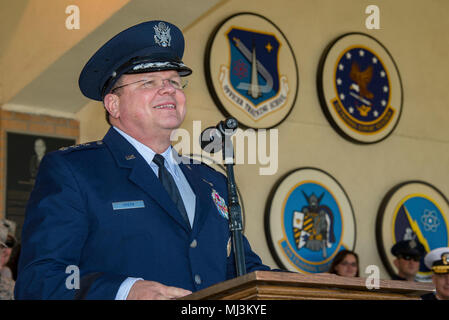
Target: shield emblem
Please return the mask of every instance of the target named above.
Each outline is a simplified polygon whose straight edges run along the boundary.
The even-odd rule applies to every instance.
[[[205,72],[208,88],[218,108],[223,112],[226,117],[230,116],[236,118],[241,126],[252,128],[271,128],[282,122],[288,115],[295,104],[299,82],[296,60],[291,47],[281,30],[269,20],[262,16],[250,13],[239,13],[224,20],[213,32],[206,48],[205,65]]]
[[[276,96],[279,91],[278,55],[280,44],[273,35],[260,32],[250,31],[236,28],[232,28],[227,35],[229,43],[231,56],[229,77],[232,88],[251,103],[252,107],[256,109],[264,102]]]

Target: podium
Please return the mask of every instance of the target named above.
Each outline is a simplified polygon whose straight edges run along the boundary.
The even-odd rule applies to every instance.
[[[421,295],[432,292],[434,288],[432,283],[426,283],[392,280],[379,280],[378,288],[369,289],[366,284],[367,278],[343,277],[332,274],[316,274],[310,275],[297,273],[266,271],[256,271],[233,279],[222,282],[191,294],[181,299],[184,300],[305,300],[309,299],[320,300],[338,300],[342,299],[351,300],[419,300]]]

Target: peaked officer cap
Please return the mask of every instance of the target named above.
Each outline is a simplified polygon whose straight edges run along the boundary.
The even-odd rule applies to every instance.
[[[422,257],[425,253],[425,249],[423,245],[417,240],[403,240],[398,242],[391,248],[391,252],[395,257],[402,255],[415,256]]]
[[[429,252],[425,257],[424,261],[425,265],[435,273],[440,274],[445,274],[449,273],[449,247],[440,247],[442,248],[437,248]]]
[[[156,71],[175,70],[179,72],[180,76],[186,76],[191,74],[192,70],[185,65],[181,60],[184,52],[184,38],[181,30],[174,25],[164,21],[147,21],[139,24],[122,31],[107,42],[93,55],[84,67],[79,78],[79,86],[83,94],[87,97],[95,100],[102,101],[104,96],[113,88],[113,86],[120,76],[124,74],[152,72]]]

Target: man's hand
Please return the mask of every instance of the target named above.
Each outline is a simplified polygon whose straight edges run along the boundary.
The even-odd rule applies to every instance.
[[[170,286],[166,286],[160,283],[152,281],[138,280],[133,285],[130,290],[128,295],[127,300],[166,300],[178,298],[188,295],[192,293],[191,291],[180,288]]]

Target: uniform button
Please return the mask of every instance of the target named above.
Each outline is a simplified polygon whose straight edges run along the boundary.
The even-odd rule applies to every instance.
[[[197,246],[197,240],[195,239],[191,242],[190,247],[192,248],[196,248]]]
[[[196,284],[199,285],[200,285],[202,281],[201,282],[201,278],[198,274],[196,275],[195,275],[194,279]]]

